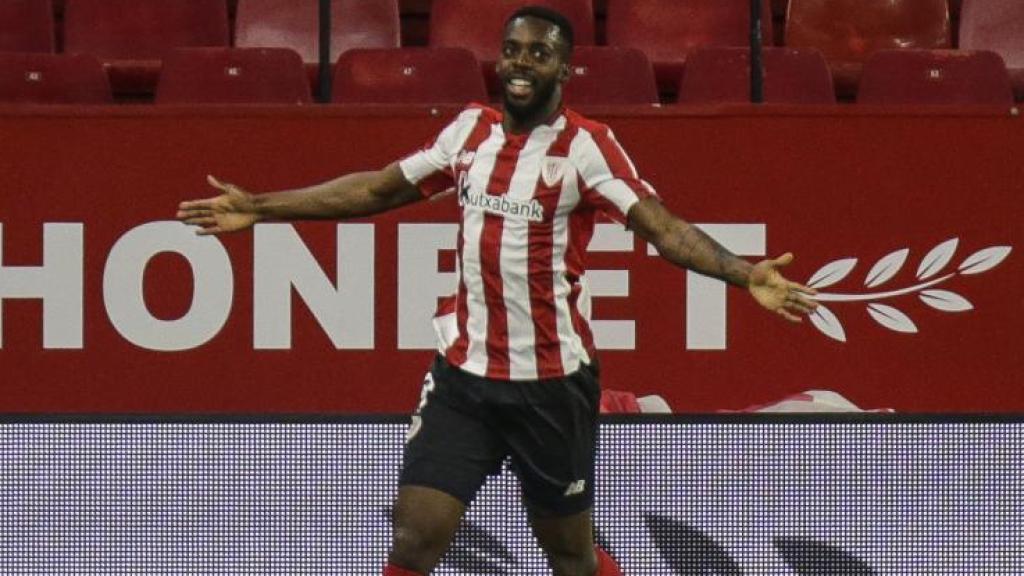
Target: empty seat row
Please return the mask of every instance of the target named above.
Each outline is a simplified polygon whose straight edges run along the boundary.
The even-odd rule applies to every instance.
[[[318,60],[318,0],[239,0],[232,43],[226,0],[65,0],[63,11],[63,53],[90,54],[100,59],[108,70],[115,92],[126,94],[151,93],[158,77],[162,58],[169,49],[181,47],[284,47],[295,51],[310,66]],[[399,47],[399,14],[396,0],[332,0],[331,61],[350,48]],[[53,12],[53,0],[0,0],[0,51],[55,51]]]
[[[105,62],[117,92],[147,91],[154,84],[163,52],[173,46],[228,46],[230,35],[226,0],[64,0],[64,52],[93,54]],[[816,47],[824,53],[840,90],[851,95],[866,57],[879,49],[950,48],[953,36],[947,0],[788,0],[784,43],[791,48]],[[674,92],[688,54],[697,46],[748,46],[749,0],[607,0],[605,44],[641,50],[653,64],[662,94]],[[492,93],[498,90],[491,63],[496,59],[504,19],[525,0],[432,0],[429,46],[468,48],[482,64]],[[233,45],[241,47],[286,47],[297,51],[307,64],[317,61],[317,0],[238,0]],[[1024,97],[1024,0],[963,0],[959,47],[967,49],[991,49],[1001,53]],[[349,48],[397,47],[400,41],[398,0],[331,0],[333,18],[331,61]],[[0,0],[0,50],[51,51],[55,49],[52,0]],[[578,44],[587,45],[597,42],[593,0],[530,0],[557,9],[574,22]],[[765,0],[762,35],[768,45],[772,36],[771,2]]]
[[[334,66],[333,101],[341,103],[396,104],[457,104],[488,99],[478,60],[468,50],[456,48],[407,48],[403,49],[355,49],[343,53]],[[189,48],[173,50],[166,56],[156,92],[156,104],[237,103],[307,104],[313,101],[300,55],[288,49]],[[883,104],[946,104],[1011,105],[1013,100],[1009,76],[998,54],[988,51],[912,50],[881,50],[867,62],[859,102]],[[98,59],[87,55],[57,55],[33,53],[0,53],[0,102],[83,103],[111,103],[111,87]],[[653,68],[641,51],[607,47],[580,47],[575,56],[563,97],[569,106],[658,104],[658,96]],[[697,48],[685,64],[678,103],[745,103],[749,96],[749,52],[748,48]],[[829,70],[820,51],[803,49],[767,48],[764,53],[766,103],[830,104],[835,102]]]

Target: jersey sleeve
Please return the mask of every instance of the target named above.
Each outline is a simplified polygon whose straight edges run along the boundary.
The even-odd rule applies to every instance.
[[[454,160],[480,117],[482,110],[472,106],[462,112],[430,141],[419,150],[407,156],[398,163],[407,180],[418,187],[421,193],[427,198],[454,187],[454,174],[453,170]]]
[[[658,195],[653,187],[639,177],[634,165],[608,128],[602,125],[593,130],[588,130],[589,137],[580,138],[570,152],[575,166],[582,180],[580,188],[583,202],[603,212],[615,221],[625,224],[629,210],[634,204],[645,198]]]

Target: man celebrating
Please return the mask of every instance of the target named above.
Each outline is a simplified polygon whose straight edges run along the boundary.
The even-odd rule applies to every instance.
[[[598,211],[628,225],[672,263],[746,288],[763,307],[794,322],[814,308],[810,289],[788,281],[776,270],[793,260],[790,254],[754,265],[732,254],[694,226],[672,215],[638,174],[608,128],[562,107],[561,99],[573,46],[573,28],[563,16],[542,7],[523,7],[507,20],[497,71],[503,85],[504,112],[472,104],[419,151],[378,171],[354,173],[308,188],[255,195],[210,177],[221,196],[182,203],[176,216],[205,235],[245,229],[263,220],[342,219],[367,216],[396,208],[454,188],[461,216],[457,246],[458,282],[454,303],[456,326],[429,371],[406,445],[394,516],[393,544],[384,576],[428,575],[449,545],[465,511],[482,484],[508,457],[519,476],[533,531],[556,576],[620,575],[613,559],[594,545],[592,519],[599,386],[583,260]]]

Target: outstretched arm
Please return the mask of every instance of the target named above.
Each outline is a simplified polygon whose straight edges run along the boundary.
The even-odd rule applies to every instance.
[[[212,176],[207,177],[209,184],[221,192],[218,197],[181,202],[176,217],[185,223],[199,226],[198,235],[216,234],[246,229],[263,220],[346,219],[372,215],[405,205],[423,198],[418,189],[406,179],[396,162],[379,171],[352,173],[330,181],[304,188],[263,194],[252,194],[235,185],[221,182]]]
[[[649,197],[633,205],[628,214],[629,226],[656,248],[661,256],[677,265],[748,289],[753,297],[764,307],[792,321],[800,321],[798,314],[808,314],[817,305],[806,296],[816,292],[811,288],[786,280],[777,269],[792,262],[793,256],[788,253],[779,258],[766,260],[753,264],[736,256],[697,227],[677,217],[667,210],[657,198]]]

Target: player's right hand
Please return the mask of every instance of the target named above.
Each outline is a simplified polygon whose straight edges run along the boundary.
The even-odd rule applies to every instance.
[[[210,185],[223,193],[218,196],[205,199],[185,201],[180,203],[176,215],[177,219],[187,224],[198,226],[197,235],[219,234],[247,229],[259,221],[252,195],[236,185],[221,182],[211,175],[206,178]]]

